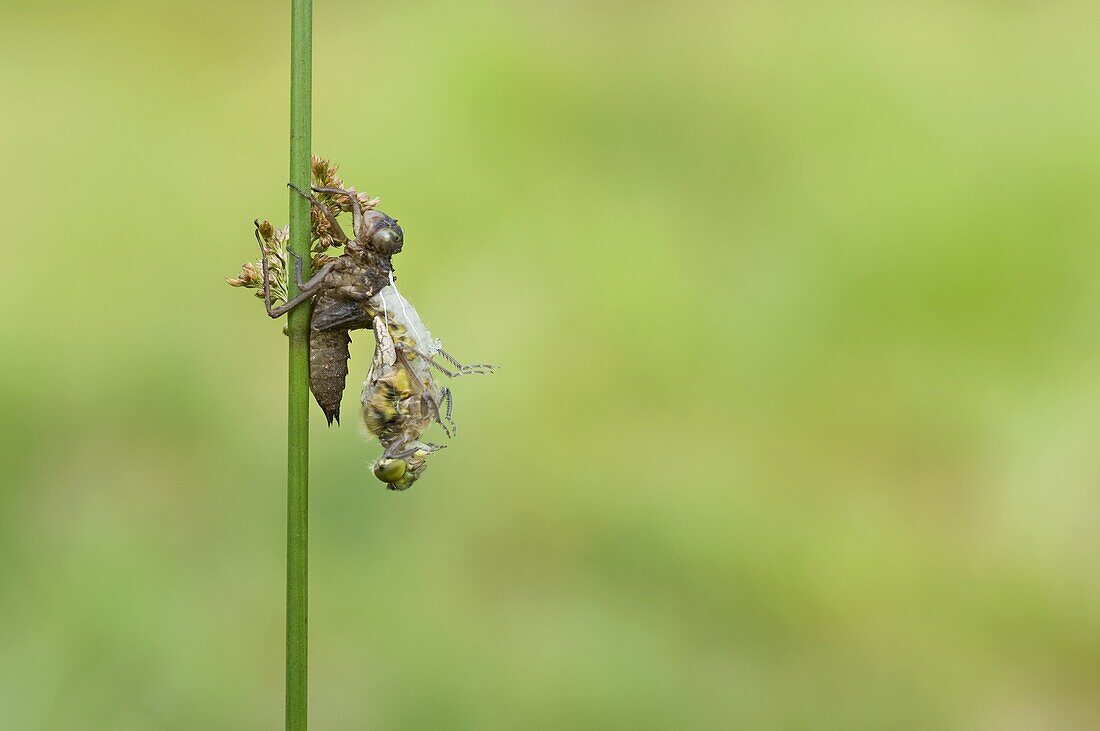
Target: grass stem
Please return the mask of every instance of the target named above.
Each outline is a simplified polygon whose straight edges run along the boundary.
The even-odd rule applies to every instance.
[[[289,731],[304,731],[307,727],[307,638],[308,556],[308,461],[309,335],[310,307],[302,304],[288,314],[289,356],[287,498],[286,685],[285,727]],[[288,179],[304,191],[310,187],[311,130],[312,32],[312,0],[291,0],[290,154]],[[310,206],[308,201],[289,190],[290,248],[303,258],[308,269],[310,260]],[[288,283],[289,295],[292,299],[298,291],[292,275]]]

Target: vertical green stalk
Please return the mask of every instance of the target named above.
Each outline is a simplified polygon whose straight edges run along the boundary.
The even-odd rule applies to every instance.
[[[308,502],[308,457],[309,333],[310,307],[303,305],[291,310],[288,316],[289,367],[287,499],[286,682],[285,728],[289,731],[304,731],[307,727],[307,690]],[[288,179],[301,190],[308,190],[310,185],[311,140],[312,20],[312,0],[291,0],[290,166]],[[289,194],[290,248],[310,263],[310,203],[290,189]],[[298,290],[293,276],[288,276],[289,298],[294,298]]]

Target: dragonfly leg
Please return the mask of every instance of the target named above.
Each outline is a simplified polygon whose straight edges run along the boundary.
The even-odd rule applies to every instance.
[[[276,307],[272,307],[270,284],[270,269],[264,243],[257,227],[255,235],[259,244],[261,256],[261,265],[263,280],[263,287],[265,307],[268,314],[272,319],[278,318],[298,304],[312,296],[312,292],[303,292],[288,302]]]
[[[451,370],[439,364],[431,357],[412,347],[405,345],[399,345],[399,347],[410,352],[423,359],[427,364],[449,377],[456,377],[473,374],[489,374],[495,370],[496,366],[484,364],[464,365],[460,363],[445,351],[439,351],[449,363],[455,366],[458,370]]]
[[[270,275],[266,251],[264,247],[264,243],[259,230],[257,220],[257,228],[254,232],[259,245],[261,257],[260,257],[262,273],[264,300],[266,309],[269,315],[273,318],[279,316],[273,314],[271,299],[270,284]]]
[[[411,446],[406,446],[408,439],[404,437],[384,452],[383,457],[389,459],[403,459],[412,456],[418,451],[423,450],[429,453],[433,453],[442,449],[446,448],[446,445],[437,445],[433,443],[415,442]],[[399,446],[404,448],[400,450],[395,449]]]
[[[362,225],[363,219],[361,207],[357,193],[353,190],[346,190],[338,188],[312,187],[313,192],[321,192],[333,194],[338,194],[347,197],[353,214],[353,230],[357,240],[361,243],[365,243],[363,236]]]
[[[335,262],[331,261],[327,263],[320,269],[307,281],[303,282],[302,278],[303,264],[303,257],[298,254],[288,247],[287,252],[295,261],[295,283],[300,291],[315,290],[322,281],[334,268]]]
[[[293,298],[284,304],[274,307],[270,304],[269,275],[265,260],[263,265],[265,296],[265,303],[270,318],[278,318],[298,305],[314,297],[320,289],[324,279],[334,266],[335,262],[329,262],[308,281],[300,284],[301,291]]]
[[[441,420],[440,423],[449,437],[453,437],[457,432],[457,426],[452,417],[453,403],[453,395],[449,388],[445,387],[441,389],[441,401],[445,406],[444,418],[449,425],[449,429]]]
[[[349,240],[346,234],[329,208],[314,195],[306,193],[292,183],[288,183],[288,186],[295,190],[299,195],[310,201],[312,205],[317,207],[324,216],[334,232],[334,237],[339,245],[346,244]]]
[[[439,404],[433,396],[427,393],[424,393],[420,395],[422,406],[426,406],[436,422],[439,423],[444,430],[448,438],[452,437],[453,433],[446,423],[442,419],[439,408]]]
[[[315,292],[307,291],[303,291],[289,301],[276,307],[268,307],[268,313],[271,318],[275,319],[290,311],[290,310],[314,296]]]
[[[490,364],[476,364],[464,365],[445,350],[440,349],[439,354],[446,360],[457,368],[460,374],[480,373],[485,374],[490,373],[496,370],[497,366]]]
[[[410,437],[407,435],[402,435],[398,440],[387,446],[382,456],[387,459],[403,459],[413,455],[417,451],[421,448],[421,444],[417,442],[413,442],[410,446]]]

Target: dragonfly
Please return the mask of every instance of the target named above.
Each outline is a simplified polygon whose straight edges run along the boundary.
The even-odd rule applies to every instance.
[[[310,333],[310,388],[329,423],[339,422],[340,404],[348,371],[350,330],[373,329],[377,343],[361,398],[363,419],[369,433],[378,438],[384,451],[371,467],[375,475],[392,490],[407,490],[425,470],[427,457],[443,448],[421,438],[431,424],[439,423],[448,437],[455,435],[451,389],[438,386],[433,371],[451,377],[494,372],[495,366],[485,364],[463,365],[442,347],[425,326],[413,306],[398,291],[391,258],[403,249],[404,234],[396,219],[372,207],[377,201],[339,183],[334,186],[312,186],[310,193],[291,186],[311,203],[314,275],[303,282],[304,259],[286,247],[287,231],[256,221],[256,237],[261,250],[259,268],[247,263],[238,278],[227,280],[231,285],[259,288],[269,317],[278,318],[305,302],[312,302]],[[294,259],[293,273],[300,292],[293,298],[287,297],[288,256]],[[348,210],[352,215],[352,237],[345,233],[336,216]],[[334,246],[343,246],[343,254],[331,258],[324,252]]]
[[[375,353],[365,381],[361,399],[363,420],[368,431],[378,438],[385,450],[372,466],[375,476],[393,490],[406,490],[424,473],[427,457],[444,447],[424,440],[421,436],[433,422],[440,424],[448,437],[454,436],[457,428],[452,416],[453,396],[450,388],[438,386],[432,371],[454,378],[467,375],[492,373],[496,367],[488,364],[464,365],[443,349],[441,341],[433,337],[412,305],[398,291],[394,283],[383,289],[370,303],[374,316],[373,328],[376,339]]]

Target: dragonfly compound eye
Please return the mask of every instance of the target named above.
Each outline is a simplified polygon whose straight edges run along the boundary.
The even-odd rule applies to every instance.
[[[373,233],[371,240],[375,250],[382,254],[389,255],[397,253],[401,250],[403,243],[403,233],[400,227],[394,221],[391,225],[383,227]]]
[[[405,474],[407,470],[407,464],[405,460],[401,459],[387,459],[383,458],[378,461],[374,467],[374,475],[381,481],[387,483],[393,483],[401,479]]]

